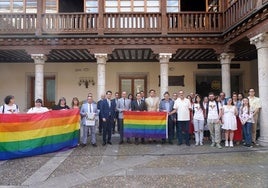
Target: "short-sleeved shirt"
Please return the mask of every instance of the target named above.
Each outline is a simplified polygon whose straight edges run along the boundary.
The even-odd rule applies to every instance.
[[[217,106],[216,101],[209,101],[208,106],[208,110],[207,119],[218,119],[219,117]],[[221,102],[220,104],[218,101],[218,107],[220,111],[222,108]]]
[[[174,103],[174,104],[173,108],[177,110],[177,120],[180,121],[189,121],[190,119],[190,114],[191,104],[189,99],[185,98],[183,100],[180,98],[178,98]]]
[[[254,111],[258,108],[261,108],[261,103],[260,98],[256,97],[251,97],[253,98],[249,97],[248,96],[250,106],[253,107]]]
[[[200,104],[196,103],[194,103],[193,106],[194,114],[193,118],[197,120],[204,120],[204,114],[203,110],[200,106]]]
[[[0,108],[0,113],[8,114],[17,113],[19,112],[19,109],[17,105],[15,104],[12,105],[12,106],[4,104],[4,106],[3,104]]]

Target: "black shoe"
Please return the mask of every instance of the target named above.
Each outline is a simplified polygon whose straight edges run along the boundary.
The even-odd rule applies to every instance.
[[[127,140],[128,145],[129,144],[131,144],[133,143],[129,140]]]
[[[177,143],[177,145],[182,145],[182,143]]]
[[[106,144],[106,142],[103,142],[102,145],[105,146]]]
[[[112,145],[112,143],[110,141],[106,143],[110,144],[108,145]]]
[[[95,143],[91,145],[94,147],[97,147],[97,144]]]
[[[115,131],[112,131],[112,134],[115,134]]]
[[[81,143],[81,147],[85,147],[86,145],[87,144]]]
[[[171,141],[167,142],[171,145],[173,145],[173,142]]]
[[[186,146],[190,146],[190,143],[186,143]]]
[[[138,145],[140,143],[137,141],[135,141],[135,145]]]
[[[121,141],[120,140],[119,145],[121,145],[125,142]]]

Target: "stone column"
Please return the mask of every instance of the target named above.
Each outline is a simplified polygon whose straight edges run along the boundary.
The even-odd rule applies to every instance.
[[[162,97],[164,93],[164,92],[168,91],[168,66],[169,60],[172,56],[172,54],[170,53],[161,53],[159,54],[160,68],[160,78],[161,82],[160,89],[160,98],[162,98]]]
[[[97,95],[98,99],[100,99],[102,94],[105,94],[105,90],[106,82],[105,84],[106,74],[105,67],[107,59],[107,54],[96,53],[95,56],[95,57],[97,60]]]
[[[44,88],[44,66],[45,62],[47,59],[45,55],[43,54],[31,54],[31,58],[34,60],[35,66],[35,100],[38,99],[38,98],[43,100]]]
[[[221,65],[222,82],[222,91],[225,92],[226,96],[227,97],[231,97],[231,77],[230,66],[231,60],[234,56],[234,54],[232,53],[222,53],[219,58]]]
[[[267,102],[268,96],[268,62],[267,64],[268,56],[268,34],[266,33],[262,33],[250,39],[250,43],[255,45],[257,49],[258,61],[258,77],[259,95],[261,102],[262,107],[260,113],[260,138],[258,139],[260,144],[264,146],[268,146],[268,118],[267,120],[268,114],[268,100]]]

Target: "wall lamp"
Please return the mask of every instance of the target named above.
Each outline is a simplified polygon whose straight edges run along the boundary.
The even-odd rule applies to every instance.
[[[93,77],[83,77],[79,78],[79,80],[78,84],[79,86],[84,85],[86,89],[87,88],[89,88],[87,87],[91,84],[93,87],[95,85],[95,81],[94,81]]]

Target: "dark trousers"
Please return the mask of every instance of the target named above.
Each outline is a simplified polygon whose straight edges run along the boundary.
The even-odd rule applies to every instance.
[[[117,131],[120,132],[119,120],[120,120],[118,117],[118,110],[115,114],[115,119],[114,119],[112,127],[112,131],[115,132],[115,129],[117,123]]]
[[[173,142],[172,141],[174,138],[174,129],[175,125],[174,127],[174,122],[172,118],[172,117],[169,116],[168,119],[168,138],[169,142]]]
[[[99,133],[102,133],[103,126],[103,122],[102,118],[99,118]]]
[[[189,139],[189,122],[191,121],[177,121],[176,127],[178,140],[178,144],[182,144],[183,142],[183,134],[184,136],[184,137],[186,145],[189,145],[190,144]]]
[[[106,141],[111,142],[111,140],[112,128],[114,119],[110,116],[105,120],[107,121],[103,122],[103,142],[105,143],[108,142]],[[108,135],[108,139],[107,137]]]

